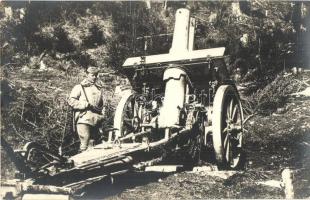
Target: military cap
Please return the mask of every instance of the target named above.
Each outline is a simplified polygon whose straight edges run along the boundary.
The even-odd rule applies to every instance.
[[[87,70],[88,73],[97,74],[99,73],[99,69],[96,67],[90,66],[92,67],[88,67]]]

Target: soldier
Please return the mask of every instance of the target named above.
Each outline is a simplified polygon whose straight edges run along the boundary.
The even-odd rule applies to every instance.
[[[98,137],[98,128],[103,120],[104,114],[104,106],[103,108],[105,98],[103,97],[103,93],[101,87],[97,85],[96,81],[99,70],[95,67],[89,67],[87,70],[87,77],[79,84],[74,87],[71,92],[70,96],[68,100],[68,104],[73,108],[75,112],[74,119],[74,126],[75,126],[80,139],[80,152],[85,151],[88,147],[90,138],[94,138]]]

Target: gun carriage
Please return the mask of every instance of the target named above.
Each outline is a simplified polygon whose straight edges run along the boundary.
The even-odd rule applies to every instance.
[[[238,169],[243,165],[242,142],[242,127],[243,113],[238,93],[233,81],[229,79],[224,59],[225,47],[197,50],[193,50],[195,20],[191,17],[188,9],[179,9],[176,14],[176,20],[172,45],[168,54],[163,54],[128,58],[123,65],[124,71],[131,83],[133,90],[124,91],[115,113],[113,129],[109,130],[108,140],[91,148],[91,149],[68,158],[54,154],[37,144],[33,143],[27,144],[22,152],[15,152],[6,144],[2,143],[10,154],[24,176],[25,180],[5,185],[15,189],[11,196],[23,195],[24,199],[45,193],[57,195],[61,199],[73,194],[86,185],[102,179],[107,178],[133,170],[142,170],[147,167],[161,162],[171,155],[179,152],[183,155],[190,154],[192,158],[206,161],[214,156],[219,169]],[[34,157],[44,155],[49,161],[39,166],[33,167]]]

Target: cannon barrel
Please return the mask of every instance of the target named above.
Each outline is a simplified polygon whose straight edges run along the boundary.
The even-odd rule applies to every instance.
[[[175,54],[187,52],[189,51],[189,34],[190,26],[192,26],[194,25],[190,23],[190,11],[187,9],[183,9],[178,9],[176,13],[175,20],[175,24],[173,37],[172,46],[170,50],[170,54]],[[194,36],[193,33],[192,36]]]

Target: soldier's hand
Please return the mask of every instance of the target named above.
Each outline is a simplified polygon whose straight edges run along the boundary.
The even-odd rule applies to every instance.
[[[89,104],[88,105],[87,109],[92,110],[94,110],[95,109],[93,105]]]
[[[101,111],[99,108],[90,104],[89,103],[88,109],[92,111],[97,113]]]

